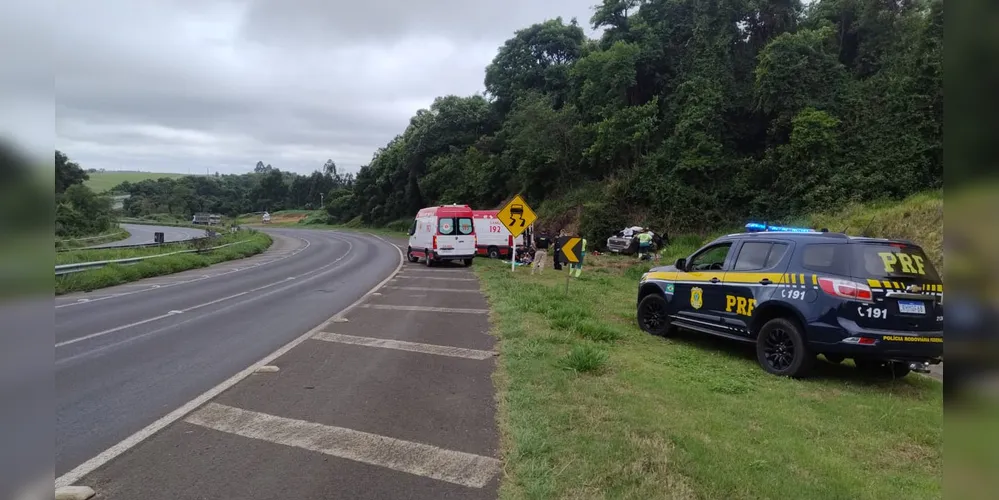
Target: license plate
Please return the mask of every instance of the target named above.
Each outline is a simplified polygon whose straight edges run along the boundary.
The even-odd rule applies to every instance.
[[[925,314],[926,312],[925,303],[920,301],[907,301],[901,300],[898,302],[899,312],[903,314]]]
[[[442,250],[453,250],[454,248],[453,246],[447,245],[445,246],[441,246]]]

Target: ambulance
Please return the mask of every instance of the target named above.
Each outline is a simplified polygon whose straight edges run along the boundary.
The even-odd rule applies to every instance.
[[[477,241],[476,250],[477,255],[487,256],[492,258],[509,257],[514,241],[519,249],[524,247],[524,234],[520,235],[515,239],[506,227],[497,219],[498,210],[474,210],[473,217]]]
[[[423,260],[428,267],[440,262],[449,261],[460,262],[465,266],[471,266],[476,253],[476,234],[472,209],[467,205],[445,205],[423,208],[418,212],[410,228],[407,255],[408,261],[414,263]]]

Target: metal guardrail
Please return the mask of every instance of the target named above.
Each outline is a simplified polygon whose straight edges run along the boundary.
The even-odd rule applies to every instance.
[[[155,242],[127,245],[102,246],[94,247],[70,248],[61,248],[56,250],[57,253],[65,252],[94,251],[107,250],[126,249],[152,247],[167,245],[192,243],[211,238],[206,236],[204,237],[192,238],[184,240],[160,243]],[[222,233],[215,232],[213,237],[219,237]]]
[[[125,265],[134,264],[146,260],[161,257],[189,253],[195,253],[214,250],[246,242],[250,240],[242,240],[213,247],[201,249],[189,249],[148,256],[98,261],[58,265],[55,266],[55,275],[59,276],[103,267],[113,264]],[[114,247],[117,248],[128,248],[126,247]]]

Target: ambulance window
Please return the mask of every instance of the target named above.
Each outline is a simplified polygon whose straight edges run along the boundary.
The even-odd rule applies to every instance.
[[[454,225],[454,220],[451,218],[440,218],[438,221],[438,229],[440,235],[453,235],[455,230]]]
[[[409,230],[409,235],[414,235],[416,232],[417,227],[418,223],[418,220],[414,220]]]
[[[463,217],[458,219],[458,229],[459,233],[463,235],[467,235],[472,234],[474,227],[472,219]]]

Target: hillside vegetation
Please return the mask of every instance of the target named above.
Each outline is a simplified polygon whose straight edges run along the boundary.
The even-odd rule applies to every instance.
[[[546,212],[564,218],[555,225],[574,223],[593,242],[607,237],[607,231],[638,221],[671,233],[706,232],[754,218],[777,222],[812,213],[831,213],[852,203],[899,199],[942,186],[942,98],[943,0],[815,0],[806,7],[798,0],[607,0],[596,6],[590,24],[604,31],[600,40],[589,40],[575,20],[552,19],[524,28],[504,43],[485,72],[486,95],[440,97],[412,118],[408,127],[375,154],[349,187],[327,197],[326,208],[335,224],[358,219],[366,225],[380,225],[413,215],[420,207],[441,203],[467,203],[479,208],[495,207],[519,191],[534,206],[551,206]]]
[[[155,180],[163,178],[174,179],[183,177],[187,174],[128,171],[92,171],[87,173],[89,174],[89,179],[83,183],[96,193],[101,193],[109,191],[124,182],[130,182],[134,183],[146,180]]]

